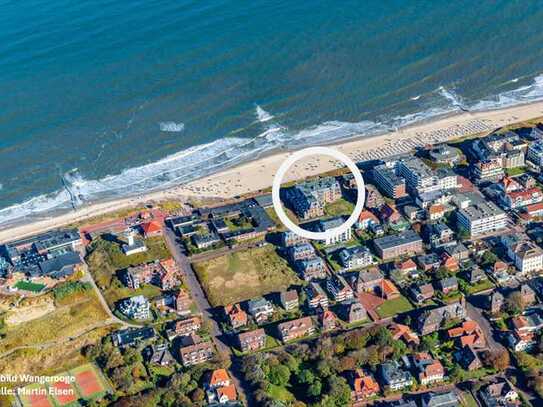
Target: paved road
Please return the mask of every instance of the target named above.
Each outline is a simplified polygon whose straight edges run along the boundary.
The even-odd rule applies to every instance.
[[[239,370],[236,359],[227,343],[223,342],[223,335],[218,323],[212,318],[212,308],[205,295],[191,265],[189,258],[184,253],[181,247],[177,242],[176,236],[173,231],[167,228],[164,236],[168,247],[172,255],[182,271],[184,275],[184,279],[189,289],[198,309],[210,328],[213,341],[219,352],[223,355],[230,358],[232,362],[232,367],[229,371],[233,381],[239,392],[250,405],[254,405],[250,386],[243,378],[243,376]]]

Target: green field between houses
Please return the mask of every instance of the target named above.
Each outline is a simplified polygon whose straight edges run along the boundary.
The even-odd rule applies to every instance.
[[[409,301],[403,296],[398,297],[400,298],[385,301],[383,304],[378,307],[376,311],[381,318],[385,318],[389,317],[405,312],[409,311],[413,309],[413,307]]]
[[[43,284],[29,282],[25,281],[19,281],[15,284],[15,288],[16,288],[20,290],[28,291],[36,293],[42,292],[41,291],[47,286]]]
[[[284,290],[293,284],[303,283],[288,265],[286,261],[277,254],[272,246],[266,246],[235,253],[230,253],[211,260],[195,263],[193,266],[210,302],[214,306],[230,304],[256,297],[272,292]]]

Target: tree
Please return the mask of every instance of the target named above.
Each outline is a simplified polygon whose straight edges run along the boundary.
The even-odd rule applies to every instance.
[[[269,381],[273,384],[280,386],[285,386],[289,381],[291,373],[287,366],[279,364],[271,367],[268,376]]]
[[[303,384],[311,384],[315,381],[315,377],[313,373],[310,369],[301,369],[297,375],[297,379],[298,383]]]
[[[328,390],[327,392],[328,398],[326,401],[326,405],[333,406],[345,406],[350,404],[351,398],[351,390],[349,386],[344,378],[339,376],[333,375],[328,378]]]
[[[520,292],[521,291],[512,291],[506,298],[505,305],[506,311],[512,314],[517,314],[522,312],[526,308],[526,303]]]
[[[322,391],[322,385],[321,381],[317,379],[308,387],[307,392],[308,395],[313,398],[316,398],[321,395]]]
[[[487,351],[482,354],[482,358],[483,362],[486,367],[493,368],[499,371],[505,371],[509,367],[511,363],[508,351],[499,351],[495,350],[493,351]]]
[[[201,388],[197,388],[192,392],[190,397],[193,402],[198,403],[204,401],[205,397],[205,393]]]

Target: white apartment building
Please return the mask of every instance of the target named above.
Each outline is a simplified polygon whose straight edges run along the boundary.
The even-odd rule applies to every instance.
[[[543,167],[543,140],[539,140],[530,144],[527,151],[527,159],[534,164],[539,167]]]
[[[458,183],[456,174],[448,169],[442,169],[434,171],[418,158],[411,157],[398,161],[397,166],[397,170],[399,175],[405,178],[409,190],[421,194],[436,191],[440,191],[458,188]]]
[[[533,242],[527,239],[526,241],[516,242],[508,246],[508,255],[513,261],[517,269],[523,274],[543,270],[543,250]]]
[[[506,228],[507,222],[507,217],[506,213],[496,206],[493,202],[485,201],[481,199],[464,209],[460,209],[457,213],[457,220],[459,228],[468,231],[471,237],[476,237],[476,236]]]
[[[344,222],[343,218],[339,217],[319,221],[318,228],[318,232],[324,232],[341,226]],[[332,245],[348,241],[352,239],[352,231],[349,227],[345,232],[338,234],[326,239],[325,244],[328,245]]]

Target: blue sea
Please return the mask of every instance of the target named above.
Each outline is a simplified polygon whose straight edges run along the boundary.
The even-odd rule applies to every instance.
[[[370,136],[389,129],[464,109],[485,110],[543,99],[543,5],[542,1],[464,0],[317,1],[131,0],[0,0],[0,223],[46,216],[53,211],[130,194],[134,195],[182,183],[279,149],[292,149],[361,135]]]

